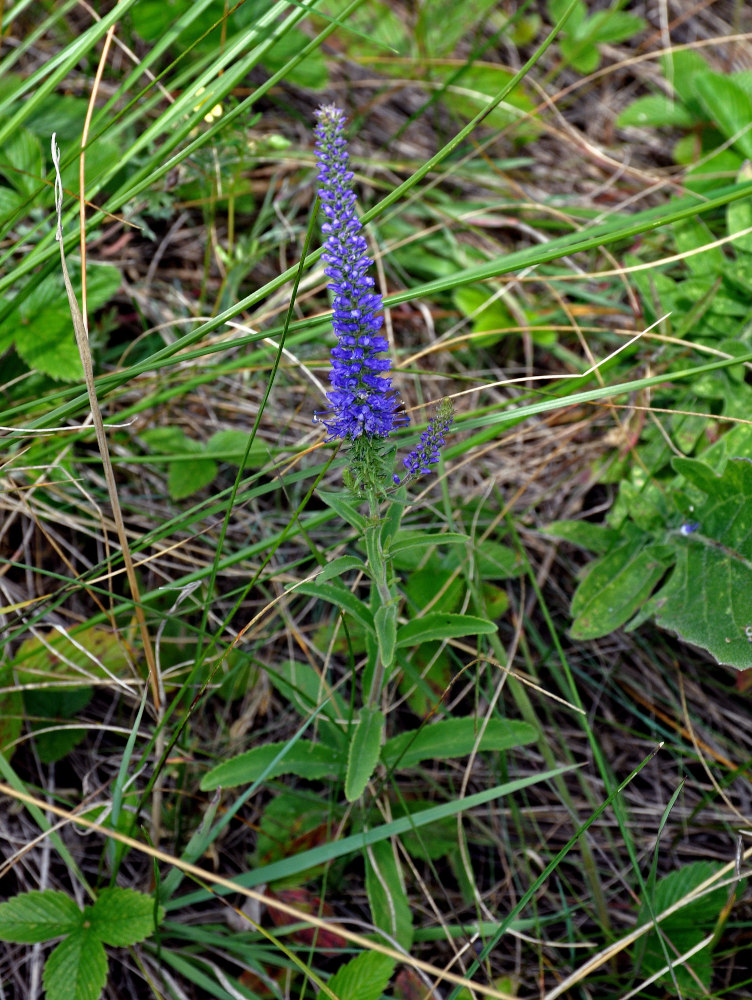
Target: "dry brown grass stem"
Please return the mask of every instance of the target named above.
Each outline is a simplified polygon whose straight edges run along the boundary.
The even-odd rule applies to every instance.
[[[160,686],[157,666],[140,597],[140,590],[136,576],[125,526],[120,505],[116,482],[95,385],[91,355],[85,323],[72,286],[66,265],[62,227],[62,206],[63,192],[60,174],[60,152],[53,133],[52,142],[52,157],[56,176],[55,191],[55,202],[57,218],[56,237],[60,248],[61,266],[91,409],[94,427],[103,467],[114,520],[134,604],[134,610],[142,640],[152,692],[152,698],[155,710],[159,712],[161,704]]]

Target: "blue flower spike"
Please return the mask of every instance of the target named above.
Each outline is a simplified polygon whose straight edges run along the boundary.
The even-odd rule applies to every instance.
[[[326,394],[331,408],[316,414],[327,429],[328,439],[387,438],[393,430],[408,423],[397,392],[391,387],[390,360],[382,356],[388,349],[387,341],[380,333],[383,321],[381,295],[373,291],[374,279],[367,273],[372,264],[356,213],[356,196],[352,188],[353,174],[349,169],[349,156],[344,135],[345,112],[329,104],[317,110],[316,142],[315,149],[319,167],[318,192],[326,219],[321,229],[325,236],[323,259],[333,299],[333,325],[338,341],[331,353],[330,391]]]
[[[431,472],[430,466],[438,463],[441,449],[445,442],[445,435],[454,420],[454,409],[451,400],[445,399],[440,403],[435,415],[429,422],[426,430],[422,433],[419,445],[407,456],[402,460],[407,473],[401,478],[397,474],[393,476],[394,485],[400,485],[408,480]]]

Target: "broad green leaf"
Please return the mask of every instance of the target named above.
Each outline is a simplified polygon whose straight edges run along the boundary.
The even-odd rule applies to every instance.
[[[45,964],[43,975],[43,981],[47,1000],[98,1000],[104,987],[107,976],[107,959],[103,945],[91,931],[78,930],[60,942],[50,955]]]
[[[19,682],[26,685],[39,684],[40,688],[23,691],[23,698],[32,731],[46,729],[58,722],[66,726],[77,720],[93,695],[93,689],[85,680],[107,680],[110,673],[121,674],[130,670],[129,649],[124,640],[111,630],[97,627],[77,628],[64,632],[54,630],[36,635],[22,643],[10,664]],[[76,729],[62,728],[56,731],[37,733],[35,740],[40,758],[47,763],[61,759],[86,735],[86,728]],[[51,682],[62,680],[68,682],[67,686],[60,687]]]
[[[89,922],[91,930],[104,944],[120,947],[130,946],[145,939],[153,933],[155,912],[154,899],[133,889],[114,887],[102,890],[94,905],[86,907],[84,915]]]
[[[622,127],[634,126],[651,127],[667,126],[692,128],[694,119],[684,104],[668,96],[655,94],[642,97],[637,99],[621,112],[617,118],[617,126]]]
[[[370,632],[374,631],[373,616],[365,603],[343,585],[315,580],[295,587],[295,593],[308,595],[316,597],[350,613],[357,620]]]
[[[357,511],[354,505],[349,502],[339,493],[332,493],[319,490],[317,494],[324,503],[336,512],[345,521],[353,527],[357,529],[359,533],[364,534],[366,527],[366,520],[364,516]]]
[[[468,755],[475,748],[482,751],[493,750],[498,751],[535,742],[540,736],[535,728],[523,721],[490,719],[479,740],[480,722],[473,718],[446,719],[411,732],[402,733],[388,740],[381,751],[382,760],[387,767],[405,768],[415,766],[425,759],[453,759]]]
[[[590,37],[597,43],[617,43],[629,39],[646,28],[646,23],[644,18],[621,11],[611,9],[595,12],[590,18],[588,24]]]
[[[697,530],[685,536],[675,534],[676,566],[669,580],[651,601],[650,608],[659,626],[676,631],[684,640],[707,650],[717,661],[742,669],[752,668],[752,608],[749,597],[752,592],[752,465],[745,459],[729,460],[722,474],[717,476],[705,463],[698,460],[675,458],[673,467],[706,496],[705,503],[696,504],[692,516],[699,525]]]
[[[496,296],[484,286],[464,285],[455,290],[453,294],[454,303],[462,314],[471,319],[471,330],[474,335],[472,342],[474,348],[489,348],[508,335],[508,331],[517,324],[503,300]]]
[[[396,647],[397,625],[397,607],[394,603],[379,606],[374,615],[374,623],[379,653],[384,667],[389,668],[393,663]]]
[[[18,943],[38,943],[73,932],[83,924],[83,914],[73,899],[63,892],[54,890],[25,892],[0,905],[0,940]]]
[[[752,203],[747,198],[729,204],[726,209],[727,231],[729,235],[748,229],[752,226]],[[746,254],[752,254],[752,231],[734,240],[733,245],[736,250]],[[752,178],[752,169],[747,163],[739,173],[738,181],[743,182]]]
[[[326,565],[321,572],[317,575],[316,580],[320,583],[336,578],[354,569],[361,571],[365,571],[366,567],[362,559],[356,556],[345,555],[334,560]]]
[[[360,710],[359,718],[353,732],[349,750],[345,786],[345,795],[348,801],[353,802],[360,798],[378,763],[382,745],[385,722],[385,716],[380,710],[366,706]]]
[[[186,451],[194,452],[195,456],[180,458],[170,462],[168,477],[168,491],[171,498],[176,501],[187,498],[210,484],[218,474],[218,465],[212,460],[205,457],[205,450],[199,442],[186,439],[190,446]]]
[[[544,533],[571,543],[589,551],[601,554],[605,553],[614,543],[618,537],[616,530],[604,524],[585,521],[556,521],[543,528]]]
[[[397,634],[397,646],[416,645],[424,641],[439,640],[472,635],[496,633],[498,626],[491,622],[475,616],[444,613],[429,613],[400,627]]]
[[[42,153],[40,141],[27,128],[17,128],[0,149],[0,178],[6,182],[22,196],[29,197],[39,190],[42,180]]]
[[[250,784],[263,776],[268,779],[290,773],[312,780],[337,775],[345,763],[343,758],[332,748],[298,739],[280,758],[277,762],[273,763],[289,744],[283,741],[257,747],[226,761],[209,771],[202,779],[200,787],[205,791],[220,787],[232,787],[243,784]]]
[[[709,892],[665,919],[659,924],[669,960],[695,947],[713,928],[728,899],[728,888],[723,887]],[[685,897],[720,870],[720,863],[697,861],[672,872],[658,881],[652,900],[652,909],[656,916]],[[674,973],[683,996],[704,997],[709,993],[712,968],[712,950],[708,946],[692,956],[687,963],[674,966]],[[636,961],[641,957],[641,974],[646,978],[666,966],[666,954],[657,933],[654,929],[632,950]],[[644,901],[637,918],[638,926],[651,922],[650,909]],[[660,982],[671,988],[674,982],[669,972],[660,977]],[[702,982],[699,987],[695,976]]]
[[[385,990],[394,971],[396,963],[394,959],[374,951],[364,951],[340,967],[327,983],[329,988],[339,1000],[378,1000]]]
[[[67,300],[61,297],[60,304],[42,307],[28,323],[21,322],[16,329],[15,340],[16,351],[26,364],[31,368],[55,379],[65,381],[83,381],[83,370],[75,340],[72,320],[67,308]]]
[[[413,937],[412,913],[406,894],[401,871],[391,841],[383,840],[365,849],[366,885],[373,923],[382,929],[408,952],[411,948]]]
[[[10,759],[15,749],[13,745],[20,735],[22,729],[24,713],[24,705],[21,691],[14,689],[13,673],[8,665],[0,669],[0,689],[5,689],[0,695],[0,753],[4,754],[6,759]]]
[[[669,566],[673,555],[672,549],[663,545],[645,545],[644,539],[631,538],[593,563],[574,595],[571,609],[574,619],[571,629],[572,637],[579,639],[589,639],[606,635],[625,624],[647,600]]]
[[[210,437],[206,443],[205,450],[207,455],[217,461],[225,461],[239,466],[245,455],[249,436],[245,431],[230,429],[226,429],[217,432]],[[259,468],[269,460],[269,447],[257,438],[253,442],[245,462],[244,468]]]
[[[334,720],[341,720],[347,717],[347,706],[339,694],[333,691],[327,682],[309,664],[294,660],[283,660],[273,668],[268,668],[268,677],[273,686],[293,704],[305,719],[323,702],[330,699],[322,708],[322,715]]]
[[[252,857],[254,866],[264,866],[298,853],[301,846],[310,847],[314,844],[326,842],[332,820],[332,810],[329,801],[317,793],[288,789],[271,799],[264,809],[258,828],[255,851]],[[307,879],[301,877],[301,873],[295,873],[293,877],[298,886]],[[318,830],[320,835],[313,836]]]
[[[705,109],[726,139],[731,141],[735,148],[746,157],[752,157],[752,97],[737,82],[722,74],[710,72],[702,74],[694,79],[693,88]]]

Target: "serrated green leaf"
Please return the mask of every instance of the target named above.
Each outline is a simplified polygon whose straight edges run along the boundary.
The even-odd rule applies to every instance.
[[[361,710],[351,740],[348,756],[345,786],[345,796],[349,802],[354,802],[361,796],[374,771],[380,756],[386,717],[380,710],[364,706]]]
[[[656,94],[642,97],[637,99],[621,112],[617,118],[617,126],[622,127],[634,126],[647,127],[659,127],[663,126],[691,128],[694,124],[694,118],[684,104],[669,96]]]
[[[663,939],[663,946],[655,930],[651,931],[644,940],[636,945],[634,950],[635,960],[641,959],[641,972],[647,978],[666,966],[666,951],[670,959],[695,947],[712,929],[728,899],[728,888],[723,887],[705,894],[697,900],[689,903],[660,923],[660,932]],[[652,911],[657,915],[684,898],[720,870],[720,863],[698,861],[682,867],[659,880],[652,899]],[[712,967],[712,953],[709,945],[691,957],[686,964],[675,965],[673,971],[683,996],[708,996]],[[643,901],[637,920],[638,926],[651,922],[650,908]],[[673,985],[672,975],[668,972],[662,975],[659,981],[669,986]]]
[[[89,931],[78,930],[60,942],[50,955],[45,964],[43,975],[43,981],[47,1000],[98,1000],[104,987],[107,976],[107,960],[104,947],[95,935]]]
[[[630,539],[593,563],[574,595],[571,608],[574,619],[570,632],[573,638],[588,639],[606,635],[625,624],[649,598],[654,588],[666,571],[672,559],[673,551],[668,546],[648,545],[641,538]]]
[[[472,635],[496,633],[498,627],[493,623],[475,616],[444,613],[429,613],[400,627],[397,633],[396,646],[416,645],[425,641],[439,640]]]
[[[376,952],[365,951],[341,966],[328,982],[328,987],[339,1000],[378,1000],[386,988],[393,973],[396,963],[394,959]]]
[[[693,80],[694,91],[708,114],[726,139],[732,142],[733,146],[746,157],[752,157],[752,97],[734,80],[723,74],[710,72],[701,74]]]
[[[395,603],[378,606],[374,616],[374,624],[380,657],[384,667],[388,668],[392,665],[396,649],[397,621],[397,608]]]
[[[18,943],[38,943],[70,933],[80,927],[83,921],[83,914],[73,899],[63,892],[54,890],[26,892],[0,904],[0,940]]]
[[[337,775],[344,766],[344,758],[333,748],[298,739],[291,747],[286,741],[269,744],[254,748],[227,761],[210,770],[202,779],[200,787],[205,791],[220,787],[232,787],[243,784],[250,784],[263,776],[269,778],[291,773],[311,780]],[[290,747],[277,763],[273,763],[282,750]]]
[[[401,872],[392,844],[388,841],[381,841],[371,845],[366,851],[366,888],[374,924],[382,929],[408,952],[412,946],[413,932],[412,913],[406,894]]]
[[[314,596],[347,611],[363,625],[372,634],[374,630],[373,616],[365,603],[344,586],[328,582],[322,583],[316,580],[295,587],[295,593]]]
[[[155,910],[154,901],[151,897],[132,889],[113,887],[101,891],[94,905],[86,907],[84,916],[89,922],[91,930],[103,943],[111,946],[124,947],[132,945],[145,939],[153,933]]]
[[[411,732],[402,733],[388,740],[381,751],[382,760],[387,767],[405,768],[415,766],[425,759],[455,759],[471,753],[474,748],[483,751],[498,751],[535,742],[540,735],[531,724],[516,720],[489,720],[479,740],[480,723],[474,718],[446,719]]]

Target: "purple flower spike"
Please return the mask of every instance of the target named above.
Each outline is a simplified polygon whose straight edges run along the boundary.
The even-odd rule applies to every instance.
[[[427,428],[421,435],[420,444],[402,461],[408,473],[401,479],[395,474],[392,479],[396,485],[423,474],[427,474],[431,472],[430,466],[439,462],[440,450],[446,441],[444,436],[452,423],[454,418],[453,406],[450,400],[446,399],[441,402],[435,415],[429,422]]]
[[[349,157],[344,136],[344,112],[335,106],[323,106],[316,113],[319,122],[315,129],[317,140],[315,149],[319,165],[319,195],[326,218],[321,230],[326,236],[322,258],[327,265],[325,271],[333,297],[333,326],[339,340],[331,353],[331,391],[327,393],[330,409],[317,413],[315,419],[321,418],[328,432],[328,440],[339,438],[355,439],[364,434],[370,437],[385,438],[396,428],[407,423],[407,417],[398,411],[400,401],[388,376],[390,360],[378,356],[389,349],[386,340],[380,334],[383,318],[379,313],[382,305],[382,297],[374,291],[374,279],[367,274],[371,261],[355,210],[356,197],[352,187],[353,173],[348,169]]]

